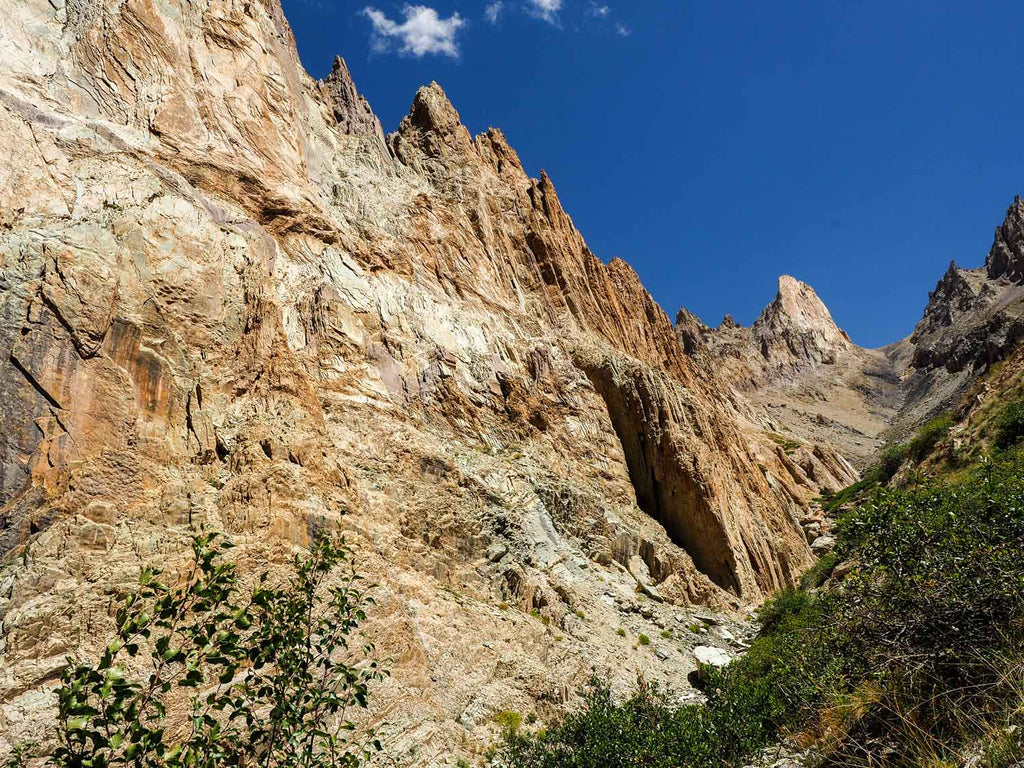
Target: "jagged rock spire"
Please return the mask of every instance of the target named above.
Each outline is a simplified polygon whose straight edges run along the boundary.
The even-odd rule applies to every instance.
[[[1024,201],[1018,196],[1014,200],[1008,210],[1003,224],[996,229],[994,242],[986,261],[986,268],[991,279],[1005,278],[1014,282],[1024,282]]]
[[[325,98],[332,111],[332,115],[341,132],[350,135],[363,135],[376,137],[383,145],[385,138],[381,124],[365,97],[359,93],[345,61],[342,57],[338,56],[334,60],[332,71],[323,82],[323,90]]]
[[[810,286],[788,275],[779,277],[777,298],[768,305],[754,324],[753,331],[761,346],[762,355],[767,359],[771,359],[780,352],[786,350],[798,360],[816,363],[832,363],[838,354],[849,349],[852,345],[848,335],[837,327],[828,309]]]
[[[740,328],[741,326],[730,313],[724,314],[724,316],[718,327],[719,330],[728,329]]]
[[[462,123],[459,114],[439,84],[433,82],[428,86],[422,87],[417,91],[409,114],[402,120],[396,133],[391,134],[389,138],[394,155],[406,165],[417,166],[417,156],[435,159],[446,157],[471,155],[474,151],[473,141],[469,131]]]
[[[684,308],[680,308],[677,314],[675,324],[676,335],[685,353],[691,356],[695,355],[706,347],[706,338],[713,331],[696,315]]]

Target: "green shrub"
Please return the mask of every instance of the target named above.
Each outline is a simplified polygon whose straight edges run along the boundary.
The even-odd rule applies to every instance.
[[[638,644],[642,646],[646,646],[650,644],[651,640],[646,634],[641,633],[638,637]]]
[[[641,685],[631,698],[622,704],[616,704],[607,685],[595,678],[585,693],[585,705],[582,710],[571,713],[557,726],[537,735],[512,734],[506,737],[500,751],[502,763],[510,768],[609,768],[616,766],[644,766],[648,768],[667,768],[685,765],[698,767],[720,765],[706,734],[709,723],[702,706],[676,708],[669,693],[655,686]]]
[[[866,469],[861,480],[839,491],[822,504],[822,508],[829,513],[834,513],[841,507],[856,501],[878,485],[888,482],[901,466],[897,463],[890,475],[886,464],[877,464]],[[899,445],[895,449],[900,450]],[[883,462],[885,461],[883,453]]]
[[[833,551],[828,553],[819,559],[800,579],[800,588],[804,590],[810,590],[817,589],[824,585],[832,574],[839,561],[837,554]]]
[[[854,556],[861,564],[860,574],[845,581],[842,590],[833,600],[832,619],[842,627],[845,639],[835,651],[861,665],[861,680],[870,673],[879,689],[880,703],[861,718],[848,740],[888,739],[900,743],[908,761],[919,758],[914,739],[905,733],[909,711],[915,731],[933,735],[929,750],[956,753],[958,745],[979,737],[1015,695],[1007,672],[1023,652],[1019,638],[1024,627],[1024,568],[1019,555],[1024,547],[1024,460],[1018,455],[981,469],[958,486],[930,484],[906,491],[883,491],[838,523],[840,555]]]
[[[232,545],[208,533],[193,539],[194,562],[183,584],[175,588],[161,583],[159,570],[144,569],[137,593],[127,595],[117,615],[117,632],[97,661],[69,658],[57,691],[58,746],[49,764],[58,768],[98,768],[111,765],[174,768],[255,764],[272,767],[319,768],[360,765],[377,742],[353,743],[344,715],[347,709],[367,706],[368,685],[383,676],[377,664],[364,658],[347,665],[341,658],[370,601],[358,589],[359,577],[350,569],[339,581],[333,578],[351,555],[344,542],[320,541],[305,560],[296,556],[290,580],[275,586],[265,573],[247,598],[242,596],[233,564],[223,560]],[[191,727],[169,739],[165,729],[168,702],[191,695]]]
[[[721,670],[713,671],[705,688],[708,699],[707,707],[714,727],[711,734],[715,752],[726,756],[729,763],[740,763],[776,739],[780,732],[801,725],[827,697],[828,693],[842,687],[841,659],[833,653],[832,631],[817,601],[788,597],[774,608],[771,630],[762,629],[762,633],[744,656]]]
[[[776,433],[768,433],[771,440],[781,447],[786,455],[790,455],[800,448],[802,444],[799,442]]]
[[[778,593],[763,604],[758,611],[757,615],[761,626],[761,634],[769,635],[777,631],[782,624],[789,618],[798,614],[808,608],[813,599],[811,594],[800,589],[789,588]]]
[[[616,634],[621,637],[625,637],[626,635],[626,631],[624,628],[620,627],[616,629]]]
[[[522,723],[522,718],[519,713],[512,711],[504,711],[497,714],[493,717],[494,722],[500,726],[503,732],[508,733],[515,733],[519,731]]]
[[[996,432],[995,443],[998,448],[1004,449],[1017,444],[1024,440],[1024,400],[1016,400],[1004,406],[997,417],[995,425]]]
[[[855,498],[857,494],[870,486],[869,480],[863,479],[856,483],[841,490],[822,503],[822,508],[828,513],[833,513],[841,506]],[[869,472],[874,471],[873,467],[865,471],[865,478]]]
[[[30,762],[35,756],[38,745],[36,742],[25,742],[27,743],[18,744],[13,747],[9,755],[5,764],[6,768],[27,768]]]
[[[1010,461],[982,468],[965,482],[952,486],[929,484],[903,491],[885,489],[838,522],[839,555],[852,554],[861,564],[863,575],[847,587],[842,618],[868,658],[873,642],[885,640],[887,653],[895,647],[922,655],[938,664],[952,654],[955,667],[968,663],[977,647],[1001,646],[1008,627],[1020,618],[1020,591],[1024,589],[1024,575],[1020,555],[1024,539],[1024,461],[1019,456]]]
[[[822,508],[827,512],[831,513],[835,512],[841,507],[858,501],[879,485],[887,485],[899,471],[908,457],[909,447],[903,444],[891,444],[882,451],[877,462],[864,470],[861,480],[833,494],[822,493]]]
[[[947,436],[954,423],[952,417],[946,413],[932,419],[922,426],[910,442],[907,448],[908,455],[916,462],[921,462],[930,454],[938,443]]]
[[[887,484],[899,471],[906,459],[908,450],[907,446],[900,444],[895,444],[886,447],[882,452],[871,476],[873,484]]]

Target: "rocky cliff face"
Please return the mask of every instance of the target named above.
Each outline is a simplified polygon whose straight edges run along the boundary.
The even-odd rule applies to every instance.
[[[337,130],[341,133],[351,136],[360,136],[375,139],[384,161],[388,159],[385,136],[380,122],[366,99],[358,91],[344,59],[337,55],[334,61],[331,72],[320,85],[320,97],[329,108]]]
[[[202,524],[228,532],[246,569],[275,568],[322,530],[342,529],[359,552],[358,566],[378,585],[371,633],[394,675],[376,694],[370,720],[390,722],[389,752],[409,765],[432,765],[491,743],[493,713],[508,709],[545,715],[596,668],[622,686],[637,673],[683,686],[691,665],[686,605],[732,610],[792,581],[813,560],[798,520],[819,488],[844,486],[853,474],[831,451],[808,445],[795,457],[774,442],[746,402],[683,351],[668,320],[624,261],[605,264],[588,250],[545,175],[532,180],[499,130],[472,138],[438,85],[421,89],[397,132],[386,137],[341,60],[323,83],[303,72],[278,1],[168,4],[159,0],[13,0],[0,9],[0,383],[0,563],[0,756],[20,738],[44,736],[53,711],[48,691],[67,653],[93,651],[111,629],[112,602],[145,564],[160,561],[172,574],[186,560],[188,533]],[[682,640],[633,649],[614,629],[657,636],[670,623]]]
[[[1024,282],[1024,201],[1018,196],[1014,200],[1009,209],[1002,225],[996,231],[993,245],[986,260],[985,266],[988,277],[994,280],[1004,280],[1019,284]]]

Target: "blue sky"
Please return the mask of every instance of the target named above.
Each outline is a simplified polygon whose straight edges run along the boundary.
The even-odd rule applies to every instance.
[[[965,266],[979,266],[1014,194],[1024,194],[1023,2],[781,0],[774,2],[635,0],[480,0],[425,0],[411,4],[381,0],[282,0],[308,71],[324,77],[335,54],[343,55],[388,132],[395,129],[419,85],[439,81],[473,133],[500,126],[532,174],[549,172],[568,211],[598,257],[629,260],[670,317],[684,305],[714,326],[727,311],[747,325],[774,296],[776,276],[787,272],[813,285],[855,342],[879,346],[907,335],[920,316],[928,293],[953,258]]]

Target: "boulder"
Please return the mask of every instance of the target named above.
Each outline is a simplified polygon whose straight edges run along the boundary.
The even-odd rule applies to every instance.
[[[692,652],[694,657],[700,667],[709,667],[720,668],[729,664],[733,660],[728,652],[723,649],[713,646],[696,646]]]
[[[811,551],[820,556],[829,552],[834,548],[836,541],[832,536],[824,535],[816,538],[811,545]]]

